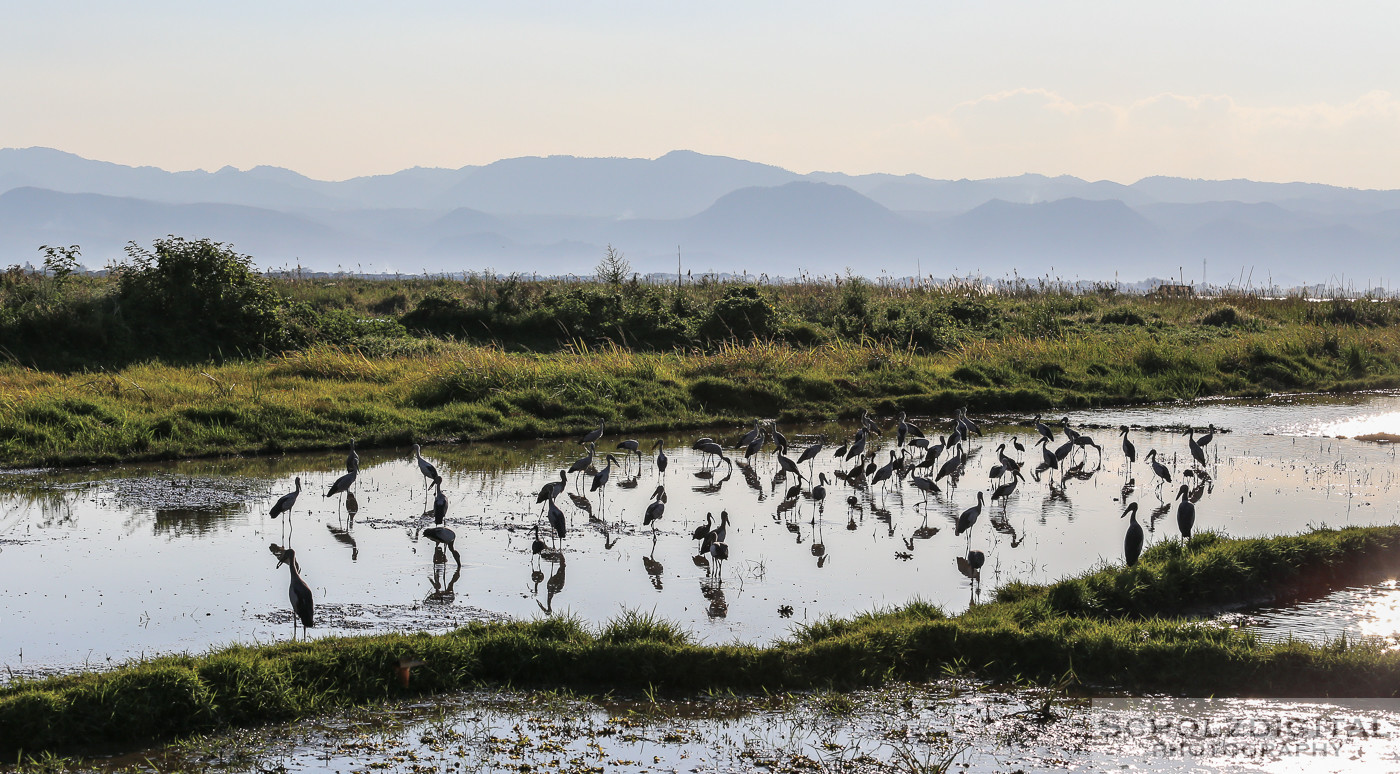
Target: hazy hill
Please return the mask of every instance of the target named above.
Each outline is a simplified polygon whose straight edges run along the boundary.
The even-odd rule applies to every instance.
[[[801,175],[770,165],[679,150],[656,159],[527,157],[456,169],[419,168],[341,181],[319,181],[278,167],[177,172],[94,161],[48,148],[0,149],[0,265],[37,260],[38,244],[80,244],[89,266],[119,258],[127,240],[145,243],[170,233],[229,241],[264,265],[405,272],[482,270],[589,274],[608,243],[622,250],[638,271],[675,271],[678,248],[684,268],[792,275],[799,271],[950,275],[970,273],[1096,279],[1178,276],[1200,280],[1203,261],[1210,280],[1228,277],[1313,283],[1342,275],[1380,280],[1400,263],[1400,191],[1357,190],[1317,184],[1149,177],[1131,184],[1032,174],[983,180],[940,180],[916,175],[817,173]]]
[[[132,198],[63,193],[34,188],[18,188],[0,195],[0,254],[15,256],[7,262],[20,263],[37,258],[36,247],[42,244],[79,244],[83,249],[83,263],[96,267],[124,254],[122,248],[129,240],[148,245],[155,239],[169,235],[204,236],[221,241],[234,242],[239,251],[260,257],[266,265],[312,261],[334,268],[341,257],[348,261],[383,248],[348,238],[334,229],[286,212],[228,204],[193,204],[173,205]]]
[[[446,207],[469,207],[501,214],[548,214],[613,218],[678,218],[696,214],[727,193],[743,187],[779,185],[798,179],[797,175],[777,167],[684,151],[675,151],[656,159],[575,158],[570,156],[532,157],[504,160],[464,172],[462,179],[438,198],[438,205]]]

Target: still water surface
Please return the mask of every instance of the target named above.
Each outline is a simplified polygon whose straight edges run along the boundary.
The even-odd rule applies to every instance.
[[[576,473],[558,501],[570,524],[558,561],[544,561],[530,551],[536,523],[552,543],[535,494],[584,452],[576,439],[428,448],[424,454],[441,472],[461,567],[420,534],[431,523],[432,493],[408,451],[363,451],[353,519],[340,498],[322,495],[345,468],[344,453],[0,474],[0,662],[14,674],[44,673],[237,642],[271,642],[292,636],[287,568],[278,569],[269,544],[293,547],[318,607],[313,636],[396,630],[446,630],[470,620],[568,613],[598,623],[630,608],[678,621],[703,642],[773,642],[804,622],[924,599],[956,612],[1008,581],[1046,582],[1122,558],[1125,502],[1137,501],[1148,544],[1178,536],[1173,494],[1184,479],[1196,500],[1196,528],[1240,537],[1299,532],[1314,527],[1396,523],[1400,513],[1393,446],[1334,437],[1369,432],[1400,432],[1400,395],[1370,394],[1072,412],[1069,423],[1097,439],[1102,455],[1089,448],[1069,458],[1077,474],[1029,476],[1007,502],[988,503],[967,535],[953,535],[958,516],[997,483],[987,477],[999,444],[1020,438],[1032,464],[1040,458],[1031,428],[1007,425],[972,438],[965,472],[927,500],[907,479],[858,490],[830,476],[851,466],[831,454],[855,432],[850,424],[784,428],[795,458],[810,442],[827,444],[810,469],[830,478],[825,503],[782,497],[796,477],[774,483],[779,467],[770,445],[748,465],[713,465],[688,446],[699,433],[665,436],[669,470],[659,475],[650,448],[656,436],[639,436],[645,455],[624,455],[599,493]],[[1181,477],[1192,464],[1183,432],[1133,430],[1138,462],[1127,467],[1115,428],[1189,425],[1225,428],[1207,448],[1207,477]],[[730,558],[721,572],[698,556],[693,529],[728,511]],[[273,520],[267,511],[299,475],[305,486],[292,513]],[[640,523],[658,483],[666,487],[667,506],[655,532]],[[1143,458],[1153,447],[1173,471],[1173,484],[1157,487]],[[895,444],[892,420],[873,441],[875,464],[884,464]],[[986,555],[980,578],[970,578],[958,561],[973,549]],[[918,422],[933,439],[952,430],[946,417]],[[726,428],[710,432],[728,448],[748,428]],[[1323,634],[1354,625],[1347,620],[1312,625]],[[605,436],[599,449],[611,449],[622,439]]]

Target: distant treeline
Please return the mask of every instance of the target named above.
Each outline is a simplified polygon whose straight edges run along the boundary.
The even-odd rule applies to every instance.
[[[367,278],[260,274],[249,257],[215,241],[171,238],[127,249],[132,261],[100,276],[77,271],[77,248],[45,248],[45,269],[12,267],[0,274],[0,356],[20,365],[55,370],[96,369],[147,360],[198,362],[265,356],[323,344],[354,348],[368,356],[410,355],[444,339],[494,345],[510,351],[549,351],[610,342],[636,350],[714,349],[727,342],[776,341],[807,347],[835,340],[872,340],[927,354],[1010,337],[1086,337],[1127,326],[1161,330],[1164,336],[1218,335],[1291,326],[1390,326],[1400,322],[1400,301],[1271,299],[1251,294],[1199,297],[1160,297],[1121,292],[1115,286],[1016,285],[872,283],[853,276],[829,281],[762,284],[743,278],[702,277],[690,282],[661,284],[635,276],[619,253],[609,250],[591,280],[529,279],[521,275],[469,274],[459,278]]]

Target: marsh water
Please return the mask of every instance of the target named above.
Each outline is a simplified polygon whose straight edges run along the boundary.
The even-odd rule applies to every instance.
[[[613,449],[622,438],[605,436],[598,446],[619,456],[605,487],[590,492],[592,475],[573,474],[558,501],[569,527],[557,546],[535,494],[585,452],[577,439],[429,447],[422,451],[439,472],[461,566],[421,533],[433,523],[433,493],[408,449],[362,451],[352,516],[342,496],[323,496],[345,469],[345,452],[64,470],[0,472],[0,661],[12,675],[66,671],[160,653],[198,651],[234,642],[272,642],[293,636],[288,572],[270,547],[292,547],[317,605],[312,636],[395,630],[445,631],[466,621],[568,613],[596,623],[633,609],[676,621],[703,642],[773,642],[805,622],[924,599],[955,613],[1009,581],[1045,582],[1123,558],[1125,502],[1137,502],[1148,545],[1179,536],[1173,495],[1185,480],[1196,509],[1195,528],[1241,537],[1301,532],[1311,527],[1396,523],[1400,511],[1394,446],[1338,437],[1400,430],[1400,395],[1380,393],[1340,397],[1312,396],[1070,412],[1070,425],[1095,438],[1102,451],[1084,446],[1065,460],[1065,473],[1029,474],[1040,453],[1021,417],[982,418],[984,435],[971,437],[965,471],[927,499],[907,478],[856,488],[832,475],[853,465],[832,454],[854,434],[855,425],[783,426],[794,460],[809,443],[827,445],[802,471],[829,475],[825,501],[783,497],[798,477],[782,476],[771,444],[747,463],[727,464],[689,448],[696,436],[712,435],[739,461],[744,452],[729,449],[747,427],[641,437],[641,457]],[[1400,606],[1400,589],[1385,585],[1347,591],[1251,624],[1325,637],[1348,631],[1395,637],[1400,615],[1382,618],[1375,610]],[[967,535],[954,536],[957,517],[997,483],[987,476],[1002,442],[1014,459],[1013,435],[1027,447],[1027,478],[1006,501],[988,502]],[[722,512],[730,515],[724,566],[699,553],[691,532]],[[1204,475],[1182,476],[1192,466],[1185,433],[1165,427],[1221,427],[1207,448]],[[870,443],[879,466],[897,449],[892,419]],[[300,476],[304,487],[291,512],[274,519],[267,512]],[[666,487],[666,508],[655,529],[640,523],[658,485]],[[1159,487],[1143,458],[1150,448],[1171,468],[1174,482]],[[1127,466],[1116,427],[1130,424],[1139,461]],[[948,417],[916,420],[931,439],[952,430]],[[670,467],[659,474],[651,446],[663,437]],[[982,551],[986,565],[974,573],[965,561],[969,551]],[[531,553],[537,524],[549,550]]]
[[[302,722],[87,763],[96,770],[174,770],[282,772],[484,772],[488,771],[731,772],[772,771],[788,772],[1049,771],[1317,772],[1394,771],[1400,758],[1400,706],[1393,701],[1098,699],[1078,700],[1048,692],[987,685],[951,678],[928,684],[892,686],[876,691],[652,702],[645,697],[580,697],[543,693],[465,693],[368,710],[350,710]]]

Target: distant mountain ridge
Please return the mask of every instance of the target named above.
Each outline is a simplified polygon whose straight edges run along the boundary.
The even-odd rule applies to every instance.
[[[1148,177],[1131,184],[1031,174],[983,180],[938,180],[917,175],[814,173],[802,175],[772,165],[677,150],[655,159],[527,157],[456,169],[414,168],[390,174],[323,182],[277,167],[180,172],[94,161],[50,148],[0,149],[0,265],[36,260],[38,244],[81,244],[85,263],[96,266],[119,256],[126,241],[146,242],[169,233],[228,241],[266,266],[302,265],[312,269],[421,272],[480,270],[588,274],[608,243],[622,250],[638,271],[675,271],[678,250],[683,268],[779,275],[857,273],[873,276],[976,274],[1101,279],[1170,276],[1221,278],[1247,274],[1298,283],[1327,281],[1344,274],[1360,282],[1387,283],[1400,255],[1400,190],[1363,190],[1316,184]]]

